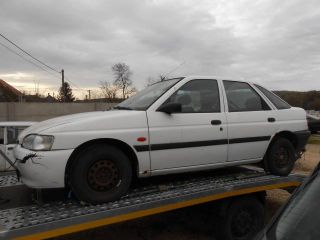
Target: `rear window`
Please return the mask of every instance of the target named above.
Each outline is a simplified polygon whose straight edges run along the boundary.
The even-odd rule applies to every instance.
[[[278,96],[270,91],[260,86],[255,84],[255,85],[270,101],[274,104],[277,109],[288,109],[292,107],[286,102]]]

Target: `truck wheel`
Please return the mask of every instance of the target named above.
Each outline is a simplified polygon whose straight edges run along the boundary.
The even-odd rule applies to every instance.
[[[218,239],[229,240],[249,240],[254,239],[255,235],[262,229],[264,225],[265,213],[263,204],[255,197],[240,197],[240,198],[232,200],[230,204],[224,213],[222,217],[218,223],[218,227],[217,231]]]
[[[296,158],[295,157],[295,151],[293,146],[292,143],[288,140],[284,138],[280,138],[276,140],[275,140],[270,147],[266,155],[265,164],[265,170],[270,172],[271,173],[276,175],[285,176],[289,175],[292,170],[293,169]]]
[[[98,144],[90,147],[81,152],[78,156],[77,160],[72,165],[70,173],[70,186],[72,191],[79,200],[95,204],[117,200],[127,192],[130,186],[132,177],[132,168],[129,159],[122,151],[115,147],[111,146],[107,146],[104,144]]]

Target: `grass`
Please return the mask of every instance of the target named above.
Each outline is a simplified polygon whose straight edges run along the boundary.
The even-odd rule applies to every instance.
[[[311,136],[308,141],[308,144],[319,144],[320,146],[320,136],[318,135],[311,135]]]

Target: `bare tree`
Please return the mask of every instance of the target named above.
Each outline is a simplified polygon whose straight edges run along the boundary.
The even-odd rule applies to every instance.
[[[92,90],[91,89],[91,93],[90,96],[91,94],[91,99],[103,98],[101,97],[103,97],[100,91],[98,90],[94,90],[96,89]]]
[[[128,65],[124,63],[117,63],[112,66],[112,70],[115,77],[115,79],[114,84],[122,90],[122,96],[124,100],[126,97],[126,93],[132,86],[132,81],[130,78],[132,74]]]
[[[117,94],[118,89],[117,86],[114,85],[107,81],[101,81],[100,84],[100,88],[105,98],[111,99],[115,99]]]
[[[126,98],[128,98],[130,96],[134,95],[137,91],[138,90],[134,87],[131,87],[130,85],[130,87],[126,89],[125,94]]]

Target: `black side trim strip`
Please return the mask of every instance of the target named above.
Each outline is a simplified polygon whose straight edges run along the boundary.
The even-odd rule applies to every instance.
[[[223,139],[219,140],[212,140],[206,141],[188,142],[175,143],[161,144],[155,144],[151,145],[151,151],[157,150],[172,149],[182,148],[199,147],[204,146],[219,145],[223,145],[228,143],[227,139]]]
[[[139,152],[149,151],[149,145],[140,145],[138,146],[134,146],[134,147],[138,153]]]
[[[255,137],[243,138],[239,138],[231,139],[229,140],[229,144],[243,143],[250,142],[262,141],[266,141],[270,140],[271,136],[262,136],[260,137]]]
[[[206,146],[219,145],[223,145],[228,144],[228,140],[226,139],[220,139],[218,140],[199,141],[195,142],[187,142],[173,143],[155,144],[151,145],[150,148],[151,151],[162,150],[173,149],[184,148],[199,147]],[[272,137],[268,136],[262,136],[260,137],[255,137],[241,138],[231,139],[229,140],[229,144],[243,143],[250,142],[267,141]],[[149,147],[148,145],[140,145],[138,146],[134,146],[137,152],[149,151]]]
[[[226,139],[221,139],[217,140],[200,141],[194,142],[185,142],[173,143],[155,144],[151,145],[151,151],[162,150],[173,149],[184,148],[199,147],[204,146],[219,145],[223,145],[228,144],[228,140]],[[143,151],[147,151],[149,150],[148,145],[143,145],[139,146],[134,146],[135,149],[139,152]]]

